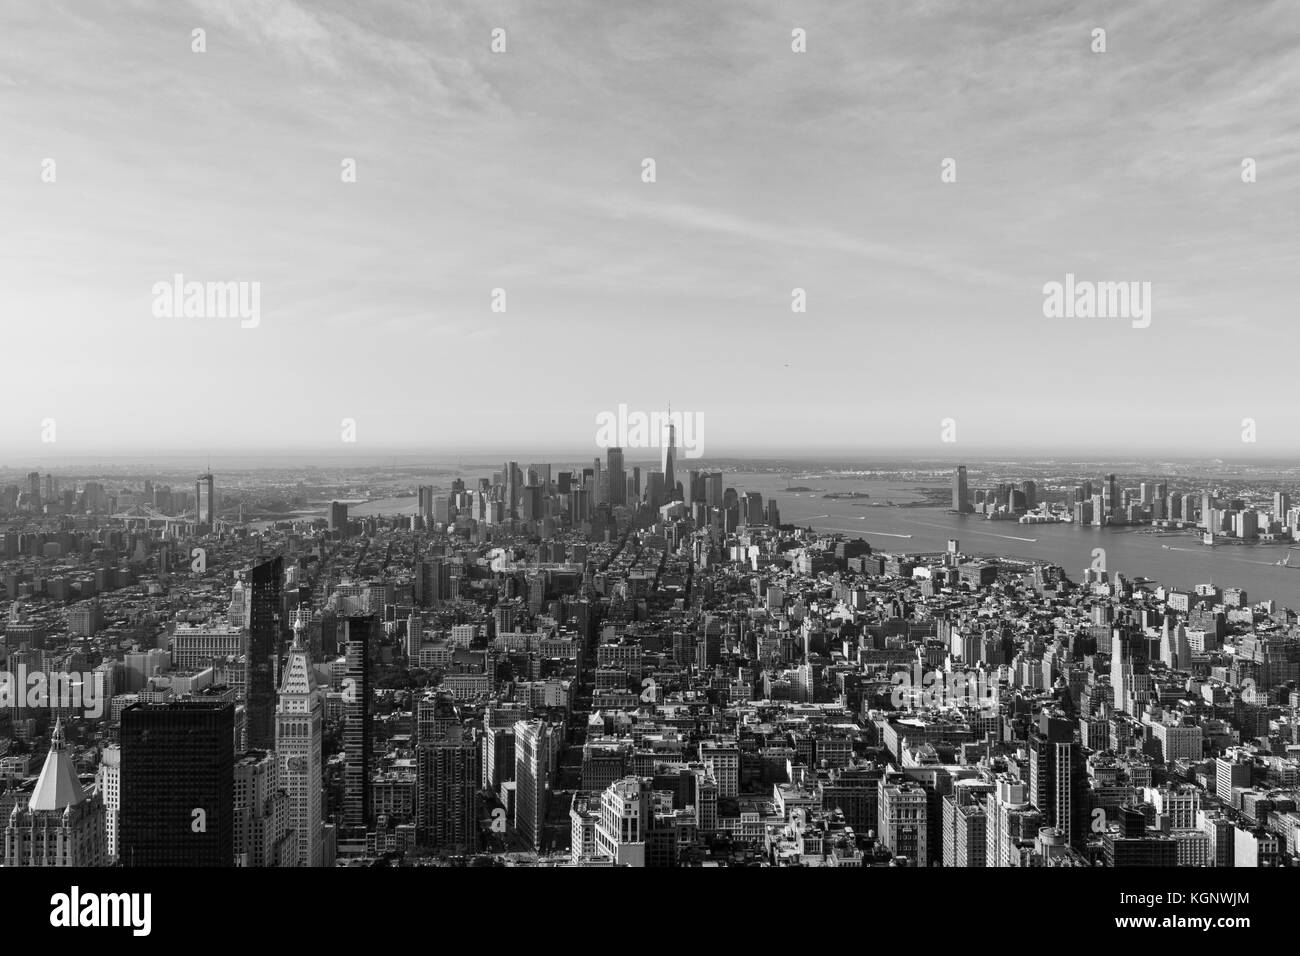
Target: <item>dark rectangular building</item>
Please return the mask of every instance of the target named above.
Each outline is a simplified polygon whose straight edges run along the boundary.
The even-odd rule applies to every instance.
[[[418,796],[417,823],[418,836],[422,845],[441,850],[463,853],[474,852],[479,848],[479,794],[480,776],[479,749],[473,739],[463,735],[460,727],[455,727],[449,734],[427,743],[422,740],[416,751]]]
[[[344,684],[344,722],[343,737],[345,762],[344,769],[343,826],[363,830],[372,823],[370,776],[372,771],[370,649],[372,633],[378,625],[374,616],[355,616],[345,619],[345,650],[346,672]]]
[[[274,750],[274,714],[276,703],[275,665],[280,651],[281,639],[281,583],[283,579],[283,559],[278,556],[250,568],[246,573],[251,603],[248,651],[246,710],[247,716],[247,739],[245,749]]]
[[[234,844],[234,705],[227,701],[175,701],[164,703],[137,703],[124,708],[121,718],[121,804],[119,858],[128,867],[232,867]]]

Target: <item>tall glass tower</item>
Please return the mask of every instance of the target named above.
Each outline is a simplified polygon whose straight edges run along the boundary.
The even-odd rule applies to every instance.
[[[675,426],[671,417],[670,410],[667,428],[667,440],[664,445],[662,459],[666,497],[669,501],[674,500],[677,482],[675,472],[676,450],[675,446],[676,436]]]
[[[969,497],[966,466],[962,465],[957,468],[954,477],[952,510],[961,513],[968,513],[973,510],[969,502]]]

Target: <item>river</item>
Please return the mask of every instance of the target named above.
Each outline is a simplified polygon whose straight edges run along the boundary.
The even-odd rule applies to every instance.
[[[1285,544],[1203,546],[1198,534],[1141,534],[1149,526],[1104,528],[1078,527],[1072,524],[1021,524],[1015,521],[990,521],[978,515],[958,515],[944,508],[873,507],[863,501],[824,499],[823,493],[866,491],[872,503],[891,500],[897,503],[923,500],[914,483],[816,478],[795,478],[766,474],[730,474],[726,483],[744,491],[756,491],[777,500],[783,522],[864,537],[877,550],[904,552],[941,551],[951,537],[959,540],[961,551],[1023,558],[1060,564],[1076,582],[1093,561],[1093,549],[1104,549],[1106,571],[1132,577],[1143,576],[1182,590],[1204,583],[1244,588],[1250,601],[1272,599],[1284,606],[1300,609],[1300,571],[1275,565],[1288,552]],[[784,492],[786,485],[801,485],[824,490],[813,493]],[[1292,559],[1300,564],[1300,551]]]
[[[1093,549],[1104,549],[1107,572],[1146,577],[1175,588],[1188,590],[1201,583],[1244,588],[1250,601],[1273,599],[1283,606],[1300,609],[1300,570],[1275,565],[1287,552],[1286,544],[1203,547],[1198,534],[1142,534],[1144,527],[1080,528],[1072,524],[1021,524],[1015,521],[990,521],[978,515],[957,515],[942,507],[883,507],[885,500],[900,503],[925,501],[914,482],[853,478],[785,476],[780,474],[727,472],[723,483],[741,493],[753,491],[777,500],[783,522],[864,537],[877,550],[900,552],[944,551],[950,538],[956,538],[965,553],[1018,557],[1061,565],[1076,582],[1093,562]],[[350,516],[413,514],[418,506],[415,497],[378,499],[348,508]],[[825,499],[824,493],[866,492],[869,499]],[[806,486],[817,491],[787,492],[787,486]]]

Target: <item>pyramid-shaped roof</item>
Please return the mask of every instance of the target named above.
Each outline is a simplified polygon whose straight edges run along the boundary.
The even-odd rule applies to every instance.
[[[306,695],[315,690],[317,685],[308,652],[303,641],[303,631],[306,625],[306,617],[300,612],[296,615],[293,627],[295,638],[289,654],[279,690],[280,694]]]
[[[60,719],[57,723],[52,737],[51,747],[29,802],[29,809],[34,811],[63,810],[70,806],[81,803],[85,798],[71,754],[66,746]]]

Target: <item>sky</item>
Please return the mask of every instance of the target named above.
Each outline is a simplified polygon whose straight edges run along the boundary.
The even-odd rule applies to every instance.
[[[910,452],[947,456],[997,451],[1300,455],[1300,408],[1295,381],[1300,234],[1300,22],[1292,3],[825,0],[369,2],[240,0],[6,4],[0,15],[0,458],[14,465],[62,456],[216,450],[593,452],[600,412],[675,409],[705,420],[705,455]],[[1152,283],[1150,327],[1119,317],[1046,318],[1043,287],[1072,273],[1081,281]],[[259,283],[260,319],[155,314],[153,287],[178,273],[188,281]],[[794,288],[805,289],[807,312],[791,312]],[[1255,159],[1257,182],[1242,182],[1243,159]],[[792,51],[792,30],[806,31],[806,53]],[[505,289],[505,312],[492,311],[493,289]],[[655,182],[642,181],[644,158],[655,159]],[[343,182],[343,160],[355,160],[356,182]],[[490,49],[496,28],[505,31],[505,53]],[[946,158],[955,160],[956,182],[941,179]]]

